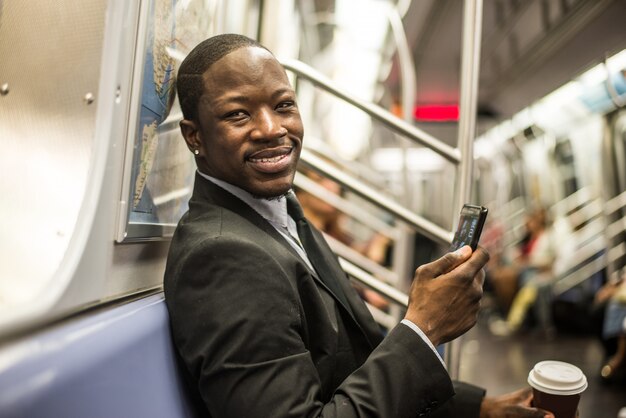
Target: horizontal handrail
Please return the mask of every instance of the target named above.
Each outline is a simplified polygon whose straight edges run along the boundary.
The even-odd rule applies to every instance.
[[[363,255],[349,246],[339,241],[328,234],[324,234],[324,237],[335,254],[358,266],[360,268],[371,273],[376,278],[384,282],[393,284],[398,282],[398,275],[392,271]]]
[[[348,261],[342,258],[339,259],[342,269],[351,277],[352,277],[362,284],[377,292],[392,302],[406,308],[408,305],[409,297],[404,293],[391,286],[384,283]]]
[[[294,180],[294,185],[324,201],[367,226],[389,238],[396,240],[399,235],[398,231],[393,227],[369,212],[360,206],[328,190],[316,182],[299,173]]]
[[[396,326],[399,320],[394,316],[389,314],[365,301],[365,303],[368,308],[374,319],[378,324],[383,326],[389,330]]]
[[[589,201],[593,198],[591,191],[588,187],[583,187],[575,192],[556,203],[551,207],[551,211],[560,214],[564,214],[574,209],[578,206]]]
[[[605,230],[605,224],[603,219],[596,217],[588,221],[584,226],[577,230],[571,233],[568,238],[572,240],[580,246],[589,241],[599,236],[602,237]]]
[[[572,211],[576,206],[585,205],[569,215],[568,221],[580,224],[587,222],[585,226],[573,234],[579,243],[583,244],[572,257],[575,261],[565,274],[558,278],[555,284],[553,292],[556,296],[561,294],[586,280],[588,278],[606,268],[608,264],[616,261],[626,253],[626,245],[621,243],[611,248],[606,247],[606,239],[612,239],[624,230],[624,219],[619,219],[608,225],[601,221],[600,216],[609,215],[619,210],[626,201],[626,191],[606,202],[603,206],[599,199],[590,200],[589,192],[585,191],[578,194],[575,199],[569,201],[577,203],[570,206]]]
[[[519,198],[515,198],[520,200],[509,202],[501,207],[496,213],[501,216],[503,220],[507,221],[507,220],[516,218],[520,215],[526,212],[526,210],[523,199]]]
[[[553,290],[553,294],[557,296],[585,281],[593,275],[601,271],[607,267],[608,263],[615,262],[626,254],[626,244],[622,243],[610,249],[605,253],[598,256],[599,252],[587,251],[585,260],[592,260],[587,262],[583,266],[565,274],[556,281]],[[596,258],[591,258],[595,255],[598,255]]]
[[[620,194],[614,197],[605,203],[605,214],[612,214],[622,208],[626,207],[626,190]]]
[[[604,214],[602,202],[599,198],[587,201],[584,205],[577,210],[573,212],[568,216],[566,218],[569,223],[572,227],[577,227],[583,224],[599,217]]]
[[[455,164],[461,163],[461,152],[457,149],[432,136],[424,131],[398,118],[386,110],[375,104],[364,101],[357,98],[351,94],[336,86],[334,82],[316,70],[300,61],[291,59],[286,59],[281,61],[282,65],[288,70],[308,80],[315,85],[324,90],[362,110],[394,131],[418,143],[426,146],[450,161]]]
[[[578,285],[586,280],[606,267],[606,260],[604,256],[601,256],[587,263],[582,267],[566,275],[558,280],[553,287],[553,295],[558,296]]]
[[[397,203],[392,199],[371,188],[305,149],[301,151],[301,162],[305,165],[319,172],[337,182],[362,198],[387,211],[414,227],[421,233],[434,240],[441,243],[447,244],[451,243],[453,237],[453,233],[426,219],[416,214],[408,209]]]
[[[553,294],[558,295],[581,283],[595,273],[599,272],[602,268],[606,267],[606,255],[602,253],[605,248],[604,240],[599,236],[594,239],[575,251],[571,259],[574,261],[564,269],[564,273],[557,276],[553,290]],[[591,264],[594,267],[587,267]]]
[[[333,161],[342,168],[357,175],[365,181],[374,185],[383,184],[384,180],[381,176],[379,171],[376,170],[372,167],[358,160],[345,160],[328,144],[321,139],[308,134],[304,145],[309,149],[313,150],[314,152],[330,161]]]
[[[612,239],[617,237],[622,232],[626,231],[626,216],[624,216],[614,222],[610,224],[606,227],[606,233],[607,239]]]

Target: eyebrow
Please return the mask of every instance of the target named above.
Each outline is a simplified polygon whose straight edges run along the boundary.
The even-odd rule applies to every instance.
[[[234,93],[228,96],[213,100],[214,105],[221,105],[231,103],[246,103],[250,101],[250,99],[248,96]],[[290,88],[284,87],[285,88],[280,88],[273,92],[270,97],[274,100],[286,94],[295,96],[294,90]]]

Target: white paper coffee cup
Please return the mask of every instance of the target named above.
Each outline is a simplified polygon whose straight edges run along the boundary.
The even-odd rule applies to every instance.
[[[553,412],[556,418],[575,418],[578,404],[580,398],[580,394],[586,389],[588,385],[586,377],[582,371],[577,367],[571,364],[559,361],[548,360],[537,363],[530,372],[528,378],[528,382],[533,389],[534,394],[533,399],[533,405],[540,408]]]
[[[573,395],[581,393],[586,389],[588,385],[586,377],[579,368],[571,364],[559,361],[548,360],[537,363],[530,372],[528,378],[528,382],[530,386],[545,393],[557,395]]]

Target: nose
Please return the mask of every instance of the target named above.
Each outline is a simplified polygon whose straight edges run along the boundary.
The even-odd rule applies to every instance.
[[[270,140],[280,138],[284,136],[288,133],[287,129],[283,126],[283,121],[280,115],[273,111],[273,109],[260,109],[255,118],[255,125],[251,135],[252,138],[258,140]]]

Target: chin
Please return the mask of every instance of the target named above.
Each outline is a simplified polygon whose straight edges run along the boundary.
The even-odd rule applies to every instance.
[[[292,188],[293,174],[287,178],[275,179],[269,182],[260,183],[260,184],[251,185],[249,192],[255,196],[268,199],[279,197],[284,195]]]

